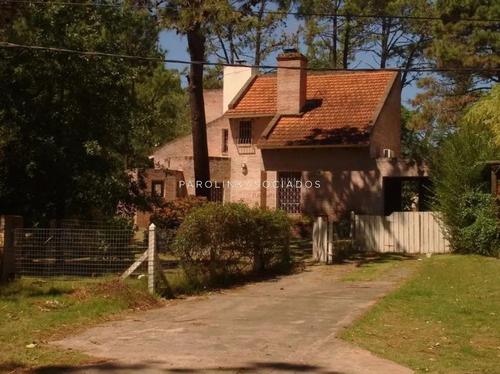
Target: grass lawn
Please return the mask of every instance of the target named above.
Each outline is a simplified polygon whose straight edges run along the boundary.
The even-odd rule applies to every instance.
[[[47,342],[89,327],[110,317],[124,314],[127,310],[137,310],[148,309],[159,305],[159,301],[148,294],[145,283],[135,280],[123,282],[116,279],[89,278],[66,280],[45,280],[37,278],[23,278],[8,285],[0,285],[0,373],[21,372],[25,369],[35,368],[56,363],[62,365],[75,365],[92,362],[90,358],[79,353],[59,350],[49,346]]]
[[[375,253],[373,254],[359,254],[350,258],[350,260],[358,263],[356,271],[347,274],[340,279],[343,281],[372,281],[377,279],[390,270],[398,268],[412,267],[417,265],[416,261],[417,257],[404,254],[390,253]],[[412,259],[413,261],[403,261]]]
[[[384,357],[406,366],[420,373],[500,373],[500,260],[477,256],[451,255],[440,255],[421,260],[417,273],[399,289],[391,293],[379,302],[364,316],[342,334],[342,338]]]

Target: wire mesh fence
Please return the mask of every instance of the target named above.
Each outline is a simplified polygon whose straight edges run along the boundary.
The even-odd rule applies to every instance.
[[[124,221],[110,221],[94,220],[90,221],[86,220],[65,219],[60,221],[57,228],[66,229],[100,229],[98,230],[113,229],[118,230],[127,228],[132,229],[128,222]]]
[[[156,247],[161,266],[165,271],[173,269],[178,268],[180,264],[180,260],[176,253],[174,252],[173,248],[173,244],[177,230],[173,229],[160,229],[156,228]]]
[[[148,248],[147,242],[143,239],[137,240],[134,236],[134,229],[92,228],[93,229],[80,228],[36,229],[15,229],[14,234],[14,246],[16,270],[16,276],[32,276],[41,277],[64,276],[99,276],[107,274],[119,274],[123,272],[141,256]],[[145,269],[138,268],[137,271],[145,271]]]

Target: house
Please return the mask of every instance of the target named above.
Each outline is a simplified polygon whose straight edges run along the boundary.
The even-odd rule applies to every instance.
[[[303,214],[311,216],[326,215],[338,221],[346,212],[353,211],[359,214],[381,215],[398,209],[401,204],[401,181],[405,178],[422,178],[427,176],[426,169],[414,162],[401,159],[401,85],[399,73],[385,70],[365,72],[335,72],[315,73],[306,71],[307,59],[295,50],[288,50],[278,56],[278,69],[275,75],[260,75],[256,69],[243,65],[225,67],[222,97],[222,115],[207,124],[212,199],[224,202],[244,202],[252,206],[282,209],[292,214]],[[157,165],[176,172],[176,197],[182,197],[195,191],[191,134],[161,146],[152,156]]]

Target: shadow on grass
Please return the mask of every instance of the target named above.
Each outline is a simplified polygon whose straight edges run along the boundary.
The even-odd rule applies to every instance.
[[[209,280],[206,275],[199,274],[189,278],[182,268],[172,269],[167,269],[166,275],[170,285],[174,298],[180,297],[186,295],[194,295],[203,293],[209,291],[216,292],[249,284],[268,281],[276,281],[281,277],[306,271],[306,263],[312,260],[312,243],[311,239],[293,239],[290,243],[290,259],[272,266],[260,272],[252,271],[250,268],[234,274],[222,274],[222,277],[214,280]]]
[[[29,298],[52,297],[65,295],[74,292],[74,288],[71,284],[67,284],[50,281],[21,278],[0,286],[0,299],[13,301],[22,298]]]
[[[360,267],[364,265],[371,264],[380,264],[389,263],[397,261],[416,260],[419,256],[406,253],[394,253],[360,252],[356,252],[358,253],[353,253],[348,257],[344,263],[355,263],[356,267]]]
[[[290,243],[290,251],[292,258],[295,262],[305,262],[312,259],[312,241],[309,237],[304,239],[292,239]]]
[[[30,373],[35,374],[50,374],[63,373],[88,374],[111,373],[115,374],[126,372],[169,373],[195,373],[218,372],[235,372],[239,373],[254,372],[257,370],[261,370],[281,372],[311,373],[326,374],[345,374],[341,372],[328,370],[316,365],[299,364],[280,362],[254,362],[243,366],[221,367],[193,368],[162,368],[160,363],[154,363],[134,364],[124,365],[116,363],[103,363],[79,367],[53,366],[35,369],[31,370]]]

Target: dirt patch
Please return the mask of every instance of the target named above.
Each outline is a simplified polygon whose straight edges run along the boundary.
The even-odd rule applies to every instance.
[[[71,297],[79,301],[83,301],[95,297],[106,299],[110,299],[119,298],[127,300],[129,308],[138,311],[143,311],[158,307],[162,305],[161,301],[144,291],[136,289],[128,285],[119,279],[115,279],[89,286],[80,287],[70,294]]]

